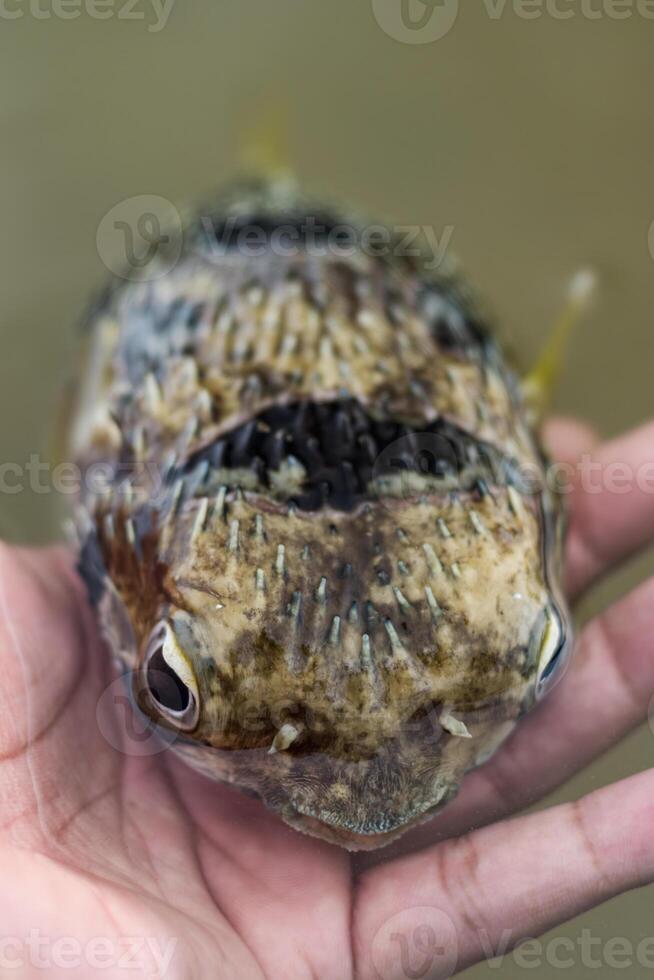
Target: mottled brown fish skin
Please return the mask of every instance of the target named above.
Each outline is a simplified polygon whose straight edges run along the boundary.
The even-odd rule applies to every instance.
[[[307,222],[330,229],[351,220],[301,198],[283,184],[248,184],[232,189],[187,225],[180,261],[162,277],[114,284],[90,318],[70,446],[86,477],[79,507],[81,566],[107,642],[126,671],[139,707],[176,738],[173,744],[196,768],[258,795],[292,826],[353,849],[380,846],[440,809],[454,796],[466,771],[486,760],[559,674],[570,647],[570,628],[558,586],[562,515],[545,479],[545,462],[527,422],[518,386],[458,284],[429,274],[422,259],[394,254],[370,255],[361,247],[342,255],[324,240],[322,251],[306,240]],[[246,255],[235,228],[261,231],[265,247]],[[272,232],[281,227],[295,229],[297,248],[279,255]],[[155,663],[166,676],[163,688],[156,681]]]

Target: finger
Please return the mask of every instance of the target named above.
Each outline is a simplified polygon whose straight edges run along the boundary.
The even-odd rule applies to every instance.
[[[600,444],[600,436],[590,424],[577,418],[560,416],[546,420],[541,431],[541,439],[547,451],[557,467],[564,466],[571,470],[573,477],[577,475],[580,461],[582,457],[595,451]],[[566,549],[566,578],[573,582],[580,571],[574,566],[577,559],[577,552],[574,546],[570,547],[570,543],[574,536],[574,531],[567,534]],[[564,504],[569,523],[571,515],[576,503],[572,498],[583,495],[583,491],[575,478],[569,481],[569,491],[564,500]],[[579,506],[584,502],[580,499]]]
[[[654,813],[654,775],[650,771],[598,791],[579,801],[495,825],[367,872],[358,883],[353,922],[356,975],[366,980],[382,976],[387,980],[405,977],[407,954],[415,944],[413,957],[420,955],[425,977],[448,977],[473,963],[507,951],[527,936],[534,936],[620,893],[654,880],[654,841],[650,832]],[[431,973],[425,960],[432,956]]]
[[[566,547],[567,591],[575,597],[618,562],[634,554],[654,539],[654,423],[650,423],[601,446],[590,453],[584,451],[575,469],[568,501],[570,513],[570,529]]]
[[[97,697],[107,682],[106,658],[90,655],[98,652],[98,641],[80,583],[75,575],[70,555],[60,549],[30,550],[0,546],[0,829],[21,835],[21,843],[52,847],[58,831],[85,803],[103,779],[105,785],[115,778],[115,764],[96,722]]]
[[[574,464],[583,453],[591,451],[600,444],[600,436],[591,425],[584,421],[575,418],[565,417],[555,417],[545,422],[541,433],[544,445],[554,460]]]
[[[11,547],[0,543],[0,669],[2,676],[3,709],[0,713],[0,757],[16,756],[31,742],[35,742],[69,702],[84,674],[83,653],[80,642],[78,611],[74,603],[80,598],[72,587],[70,571],[60,549],[41,551]]]
[[[650,579],[590,623],[583,632],[568,673],[538,709],[522,720],[509,740],[487,764],[466,776],[459,796],[431,821],[407,835],[390,848],[379,853],[382,857],[397,856],[481,826],[525,808],[543,797],[585,766],[646,719],[654,690],[654,579]],[[359,867],[368,867],[379,860],[374,854],[359,860]]]

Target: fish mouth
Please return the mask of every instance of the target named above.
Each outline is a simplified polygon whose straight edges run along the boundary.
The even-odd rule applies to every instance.
[[[289,821],[295,829],[327,842],[341,847],[353,852],[377,850],[390,844],[409,828],[405,827],[390,831],[373,834],[361,834],[328,824],[317,818],[306,816]]]
[[[386,846],[420,824],[435,817],[457,793],[458,785],[445,787],[437,800],[428,800],[401,813],[397,811],[390,813],[381,809],[359,820],[353,819],[344,814],[328,813],[299,804],[294,807],[292,813],[284,813],[284,819],[296,829],[351,851],[362,851],[375,850]]]

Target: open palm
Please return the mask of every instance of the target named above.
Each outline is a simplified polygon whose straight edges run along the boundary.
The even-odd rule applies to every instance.
[[[546,702],[523,723],[491,762],[467,777],[459,797],[439,816],[379,853],[357,856],[290,830],[256,801],[193,773],[169,751],[148,752],[130,737],[122,698],[106,699],[114,678],[69,555],[61,549],[31,551],[0,547],[0,866],[2,873],[0,975],[83,977],[162,976],[177,978],[304,980],[399,980],[444,977],[615,894],[654,878],[654,847],[651,842],[654,776],[644,773],[571,804],[527,816],[504,819],[545,794],[645,719],[654,685],[654,581],[647,582],[591,623],[584,631],[571,669]],[[574,491],[568,551],[567,589],[575,599],[602,573],[654,537],[654,494],[634,483],[628,493]],[[653,424],[594,451],[598,463],[620,462],[635,472],[653,456]],[[581,425],[560,422],[549,430],[560,457],[569,459],[591,447],[592,435]]]

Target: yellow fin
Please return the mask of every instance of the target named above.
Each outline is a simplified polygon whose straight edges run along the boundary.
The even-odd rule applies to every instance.
[[[539,359],[534,368],[523,381],[523,393],[528,404],[535,416],[541,416],[547,407],[553,391],[560,377],[571,336],[588,307],[597,285],[597,278],[593,269],[587,268],[578,271],[571,280],[566,304],[559,317],[555,322]]]
[[[275,98],[264,107],[260,107],[253,119],[242,127],[239,136],[239,163],[242,170],[260,176],[273,179],[288,179],[293,177],[293,169],[290,162],[290,123],[288,101],[282,98]]]

